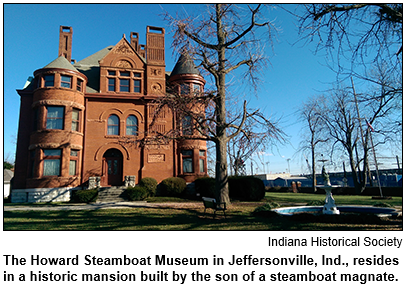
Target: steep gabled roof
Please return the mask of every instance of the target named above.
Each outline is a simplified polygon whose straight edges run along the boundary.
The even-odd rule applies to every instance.
[[[105,48],[78,62],[74,64],[74,66],[79,68],[87,66],[99,66],[99,61],[105,57],[112,49],[115,46],[109,46]]]
[[[87,82],[86,92],[91,93],[98,93],[100,84],[100,70],[99,61],[102,59],[112,50],[114,46],[109,46],[105,48],[78,62],[74,64],[74,68],[75,67],[88,78],[88,84]]]

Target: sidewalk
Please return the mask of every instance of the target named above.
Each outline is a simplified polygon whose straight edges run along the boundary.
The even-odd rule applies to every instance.
[[[191,202],[179,203],[175,202],[165,203],[149,203],[145,201],[139,201],[137,202],[113,202],[91,203],[87,204],[83,203],[71,204],[70,203],[64,204],[43,204],[45,205],[38,204],[26,205],[4,206],[4,211],[29,210],[39,211],[44,210],[62,210],[60,211],[69,210],[96,210],[106,208],[151,208],[162,207],[185,208],[196,208],[204,206],[198,202]]]

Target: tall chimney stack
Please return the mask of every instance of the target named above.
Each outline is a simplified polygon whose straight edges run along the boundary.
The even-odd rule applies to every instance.
[[[73,35],[72,27],[66,26],[60,26],[59,48],[59,52],[58,56],[64,56],[70,63],[71,61],[72,47],[72,33]]]
[[[139,47],[139,34],[135,32],[131,32],[130,37],[131,41],[131,45],[138,53]]]

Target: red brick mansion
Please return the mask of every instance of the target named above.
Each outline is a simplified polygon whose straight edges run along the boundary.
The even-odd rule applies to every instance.
[[[129,41],[123,36],[116,45],[107,47],[80,61],[72,61],[72,27],[60,26],[59,55],[54,61],[35,71],[29,84],[23,89],[17,91],[21,98],[15,169],[12,194],[12,202],[61,201],[69,200],[71,190],[100,186],[118,186],[138,183],[141,178],[152,177],[159,182],[168,177],[181,177],[190,183],[197,177],[207,175],[206,142],[198,140],[172,140],[162,144],[148,143],[148,138],[153,138],[157,132],[163,133],[176,127],[178,120],[169,109],[161,113],[151,126],[156,107],[155,101],[167,92],[169,86],[179,89],[179,93],[186,91],[190,92],[203,91],[205,82],[189,57],[182,55],[170,73],[165,70],[165,29],[155,27],[146,27],[146,45],[139,44],[139,33],[131,32]],[[141,145],[136,143],[143,139],[147,144]]]

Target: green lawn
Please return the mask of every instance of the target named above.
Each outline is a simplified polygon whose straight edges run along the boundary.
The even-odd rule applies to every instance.
[[[219,213],[214,220],[211,213],[204,215],[203,205],[199,202],[182,202],[166,206],[153,206],[132,208],[87,210],[71,210],[67,211],[55,210],[28,210],[4,211],[4,230],[402,230],[402,218],[395,219],[369,220],[366,215],[358,218],[334,217],[322,217],[311,219],[279,217],[266,218],[253,216],[252,211],[263,203],[253,203],[235,202],[227,211],[227,219]],[[282,205],[304,203],[324,199],[323,195],[283,193],[267,193],[265,201],[275,201]],[[334,196],[338,205],[356,204],[361,205],[370,205],[376,202],[369,197],[357,196]],[[401,205],[401,198],[395,198],[390,201],[393,205]]]

